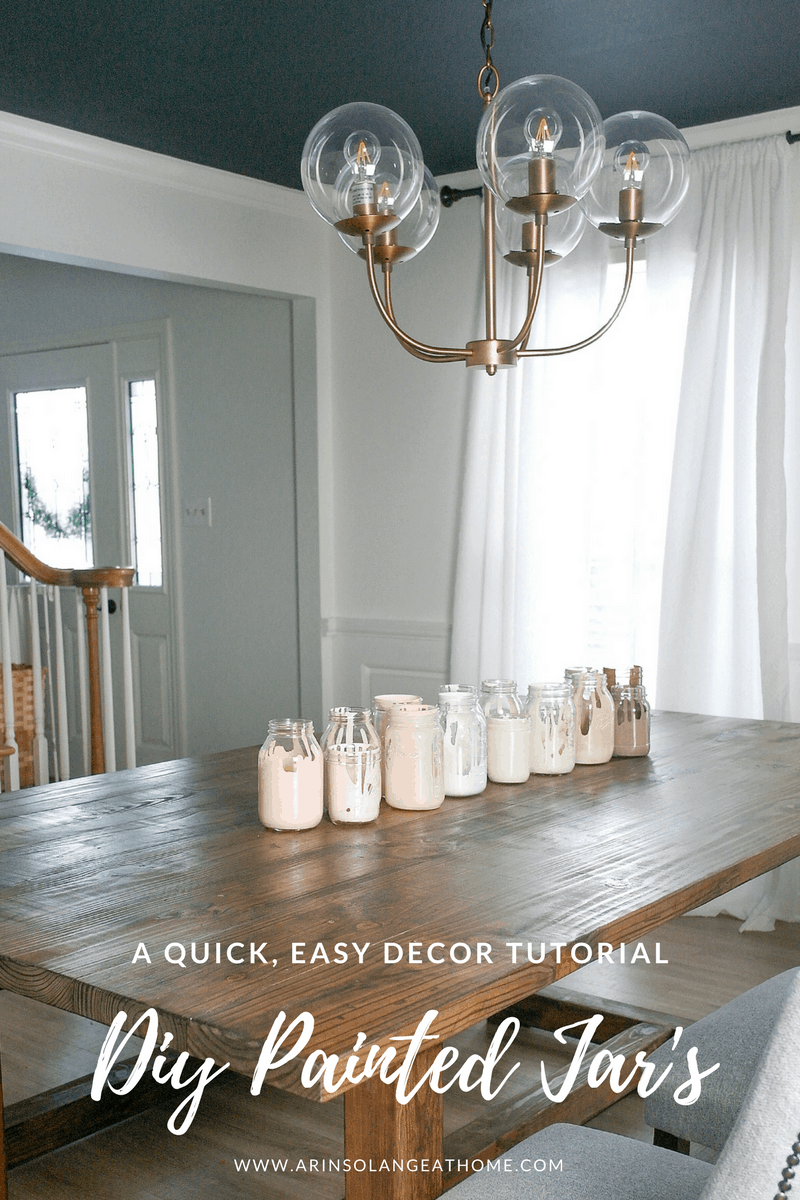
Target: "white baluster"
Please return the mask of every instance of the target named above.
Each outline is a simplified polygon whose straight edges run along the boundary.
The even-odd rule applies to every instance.
[[[58,758],[61,780],[70,778],[68,717],[63,629],[60,594],[60,588],[56,587],[54,591],[54,613],[56,652],[57,694]]]
[[[30,625],[33,677],[34,721],[33,760],[35,785],[48,783],[48,750],[47,741],[44,731],[44,696],[42,684],[42,673],[37,584],[35,578],[30,579]]]
[[[81,722],[81,729],[83,768],[84,775],[88,776],[91,772],[91,745],[90,708],[88,678],[88,669],[85,624],[85,613],[81,590],[76,588],[75,592],[76,608],[76,621],[78,657],[78,676]]]
[[[15,721],[13,695],[13,680],[7,583],[6,578],[6,556],[0,551],[0,656],[2,660],[4,713],[5,727],[4,744],[13,747],[14,754],[3,759],[3,772],[4,786],[7,791],[19,789],[19,759],[15,734]]]
[[[125,731],[125,747],[126,767],[131,768],[136,767],[136,749],[132,663],[129,594],[130,589],[122,587],[121,593],[122,632],[123,646],[123,707]]]
[[[110,630],[108,604],[108,588],[103,586],[100,590],[101,624],[103,727],[103,741],[106,772],[116,772],[115,738],[113,702],[113,689]]]
[[[49,740],[49,745],[52,749],[53,766],[50,777],[56,781],[61,780],[57,741],[57,732],[54,696],[54,676],[50,630],[50,617],[49,602],[52,598],[53,589],[48,585],[43,589],[44,644],[45,652],[44,657],[46,666],[45,681],[47,708],[47,714],[45,718],[45,733],[50,735]],[[49,730],[46,724],[49,715]]]

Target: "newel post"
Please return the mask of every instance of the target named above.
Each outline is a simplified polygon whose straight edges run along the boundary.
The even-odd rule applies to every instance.
[[[105,773],[105,761],[103,743],[103,731],[101,701],[99,647],[97,606],[99,602],[100,590],[98,586],[82,586],[82,592],[86,615],[90,704],[91,754],[91,774]]]

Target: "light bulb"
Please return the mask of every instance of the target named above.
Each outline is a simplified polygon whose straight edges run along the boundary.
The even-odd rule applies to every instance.
[[[437,227],[441,208],[438,185],[427,167],[425,167],[422,187],[418,198],[410,213],[392,230],[376,238],[375,251],[376,262],[394,267],[412,258],[428,244]],[[339,235],[344,244],[362,258],[366,256],[361,237],[349,235],[339,230]],[[377,196],[377,208],[381,211],[383,184]],[[391,181],[387,180],[386,197],[390,199]]]
[[[312,130],[305,143],[301,164],[302,184],[312,205],[321,217],[336,227],[346,220],[354,233],[363,233],[367,226],[373,230],[390,228],[410,212],[419,196],[423,174],[422,154],[416,137],[405,121],[392,111],[380,105],[359,102],[344,105],[323,117]]]
[[[538,108],[529,114],[524,128],[525,136],[532,151],[538,156],[551,156],[562,135],[563,129],[563,123],[558,113],[551,109]]]
[[[610,116],[604,123],[606,148],[603,165],[581,203],[588,220],[608,236],[623,238],[630,236],[635,222],[637,240],[651,236],[675,217],[685,199],[689,184],[689,147],[680,131],[663,117],[645,111],[631,111]]]
[[[555,76],[540,75],[523,78],[503,88],[485,109],[478,129],[476,149],[478,167],[485,184],[503,202],[522,200],[535,194],[558,195],[579,199],[585,194],[601,165],[605,144],[602,119],[596,106],[589,96],[575,84]]]
[[[614,155],[614,168],[617,173],[622,176],[622,186],[641,188],[643,184],[643,177],[650,160],[650,153],[646,145],[639,141],[629,140],[620,144]]]
[[[380,158],[381,148],[376,138],[370,131],[359,130],[352,133],[347,139],[343,148],[344,157],[355,173],[358,177],[374,176],[376,165]]]

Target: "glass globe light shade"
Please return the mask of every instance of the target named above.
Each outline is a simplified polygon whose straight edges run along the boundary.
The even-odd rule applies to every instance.
[[[399,221],[409,214],[419,195],[422,184],[424,166],[419,142],[409,125],[392,110],[377,104],[357,102],[344,105],[330,112],[316,124],[306,139],[301,161],[301,172],[303,187],[315,211],[332,225],[352,217],[356,205],[374,207],[372,211],[393,213]]]
[[[589,221],[596,226],[617,224],[620,220],[620,191],[633,188],[641,193],[641,219],[648,225],[664,226],[673,219],[685,200],[689,183],[689,147],[680,131],[663,117],[648,112],[630,111],[612,116],[605,123],[606,146],[602,167],[581,203]],[[651,228],[642,231],[638,236],[643,237],[655,231]]]
[[[586,219],[580,207],[576,204],[562,212],[551,214],[545,227],[545,266],[549,266],[565,257],[577,246],[587,225]],[[498,203],[495,209],[495,223],[498,250],[506,259],[510,254],[516,256],[509,260],[514,266],[528,266],[532,262],[519,254],[526,242],[523,231],[525,223],[533,221],[533,217],[521,215]]]
[[[376,240],[376,261],[381,262],[384,241],[404,252],[391,255],[392,264],[407,261],[426,247],[437,229],[441,210],[439,191],[436,181],[428,168],[424,166],[422,187],[416,201],[409,214],[384,237],[378,236]],[[339,230],[340,239],[353,251],[366,258],[361,237],[348,235]]]
[[[556,76],[539,75],[522,78],[502,89],[485,110],[478,129],[476,152],[479,170],[486,185],[504,202],[526,196],[533,190],[529,165],[539,160],[554,161],[555,191],[578,199],[585,194],[601,165],[604,147],[602,118],[592,99],[576,84]]]

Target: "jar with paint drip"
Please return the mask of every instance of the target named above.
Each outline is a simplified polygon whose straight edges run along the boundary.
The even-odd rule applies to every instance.
[[[314,827],[321,821],[323,813],[323,752],[314,734],[313,722],[300,719],[282,719],[269,722],[267,738],[260,750],[258,758],[258,809],[260,819],[265,826],[276,831],[303,830]]]
[[[575,765],[575,709],[572,697],[572,685],[567,681],[529,685],[527,709],[531,720],[530,747],[530,770],[536,774],[563,774],[572,771]]]
[[[614,701],[615,711],[614,757],[631,757],[646,756],[650,749],[650,707],[642,680],[642,667],[634,666],[629,671],[617,673],[611,684],[610,690]]]
[[[614,754],[614,726],[615,722],[614,701],[608,689],[605,672],[590,669],[569,670],[565,674],[567,681],[572,684],[575,709],[575,764],[593,765],[608,762]]]
[[[324,789],[326,809],[333,824],[364,824],[375,820],[379,813],[381,797],[381,742],[372,723],[369,709],[359,708],[337,707],[330,710],[329,721],[321,742],[324,758]]]
[[[487,782],[487,721],[477,695],[477,687],[470,685],[447,684],[439,690],[439,705],[443,714],[444,732],[443,766],[445,795],[454,797],[477,795],[485,789]]]

